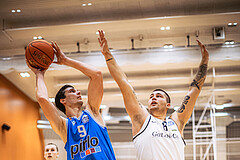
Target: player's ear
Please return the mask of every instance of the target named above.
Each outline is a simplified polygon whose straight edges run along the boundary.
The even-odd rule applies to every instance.
[[[59,152],[57,152],[57,156],[55,157],[59,158]]]
[[[60,103],[65,104],[66,102],[66,100],[64,99],[60,99]]]
[[[167,103],[166,106],[168,109],[172,106],[171,105],[170,103]]]

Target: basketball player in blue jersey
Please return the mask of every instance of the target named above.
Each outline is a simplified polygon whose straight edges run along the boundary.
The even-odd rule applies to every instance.
[[[68,85],[63,86],[58,92],[55,98],[56,108],[49,100],[48,94],[46,86],[44,82],[44,76],[45,70],[42,71],[34,68],[28,65],[33,72],[35,73],[36,77],[36,95],[38,102],[43,110],[44,114],[49,121],[53,129],[61,138],[65,144],[65,148],[67,152],[67,160],[116,160],[114,153],[107,130],[107,129],[99,111],[99,108],[102,100],[103,94],[103,80],[101,72],[95,68],[84,63],[71,59],[64,54],[58,46],[56,42],[52,42],[53,47],[57,58],[57,64],[64,65],[74,68],[80,71],[84,74],[89,77],[90,81],[88,87],[88,100],[85,108],[83,108],[83,103],[80,91],[76,89],[72,86]],[[57,110],[58,107],[62,112],[66,114],[67,119],[60,116]]]
[[[138,101],[136,96],[134,90],[128,81],[126,75],[120,68],[116,62],[108,47],[107,41],[105,38],[103,31],[99,31],[99,42],[101,49],[103,55],[104,55],[110,73],[114,79],[117,83],[120,89],[123,96],[124,102],[127,112],[131,118],[132,124],[132,129],[133,139],[134,145],[137,151],[137,158],[140,160],[184,160],[184,151],[185,143],[183,139],[182,140],[184,128],[192,113],[195,103],[203,85],[206,77],[207,71],[207,67],[209,55],[205,47],[201,42],[197,40],[198,44],[200,47],[202,55],[202,60],[199,67],[197,74],[190,86],[187,94],[183,101],[181,107],[176,111],[172,113],[170,117],[166,117],[167,111],[170,107],[170,98],[168,94],[164,90],[160,89],[155,89],[150,95],[148,103],[148,110]]]

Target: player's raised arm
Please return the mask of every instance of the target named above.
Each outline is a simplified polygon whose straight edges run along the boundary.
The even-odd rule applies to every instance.
[[[56,42],[52,42],[52,46],[53,46],[56,52],[57,60],[58,61],[54,63],[66,65],[76,69],[80,71],[91,79],[90,80],[88,87],[88,103],[90,108],[92,112],[96,114],[99,113],[99,108],[101,104],[103,95],[103,80],[101,71],[92,66],[82,62],[74,60],[66,56],[65,55],[61,50],[57,44]]]
[[[28,63],[29,68],[35,73],[36,77],[36,97],[42,109],[44,114],[49,121],[54,131],[60,136],[64,143],[66,143],[67,139],[66,123],[66,119],[60,116],[58,112],[56,107],[49,101],[48,93],[44,80],[44,75],[46,70],[41,71],[41,70],[33,68]]]
[[[115,60],[108,47],[107,41],[102,30],[100,31],[99,32],[99,38],[98,38],[102,53],[104,55],[110,73],[114,79],[117,83],[120,89],[123,96],[125,106],[128,113],[132,121],[133,125],[133,135],[139,131],[146,118],[148,114],[147,110],[139,103],[136,96],[133,88],[130,84],[125,74],[121,69]]]
[[[202,58],[201,62],[196,75],[191,84],[188,92],[184,99],[180,108],[172,114],[172,119],[177,123],[180,133],[183,134],[183,130],[192,113],[193,110],[198,96],[201,90],[204,83],[206,77],[208,64],[209,56],[208,52],[203,44],[198,40],[197,41],[199,46],[201,50]]]

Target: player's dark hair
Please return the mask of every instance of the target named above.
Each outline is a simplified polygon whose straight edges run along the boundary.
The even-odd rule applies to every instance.
[[[170,97],[167,92],[162,89],[157,89],[153,90],[153,92],[157,91],[161,91],[164,92],[165,96],[166,94],[167,103],[170,103],[171,101]]]
[[[55,145],[56,147],[57,153],[58,151],[58,146],[54,143],[49,143],[46,145]]]
[[[62,87],[61,88],[57,93],[55,97],[55,103],[57,108],[65,114],[66,114],[66,110],[64,105],[60,102],[60,99],[62,99],[66,98],[65,93],[65,89],[68,88],[75,88],[73,86],[69,85],[65,85]]]

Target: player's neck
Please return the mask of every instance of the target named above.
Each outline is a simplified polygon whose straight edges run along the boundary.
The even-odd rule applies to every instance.
[[[77,117],[78,118],[81,114],[83,110],[83,107],[78,105],[74,105],[76,106],[70,106],[66,107],[66,113],[67,117]]]
[[[160,119],[161,120],[165,120],[166,118],[166,113],[168,112],[158,112],[157,111],[149,113],[156,118]]]

